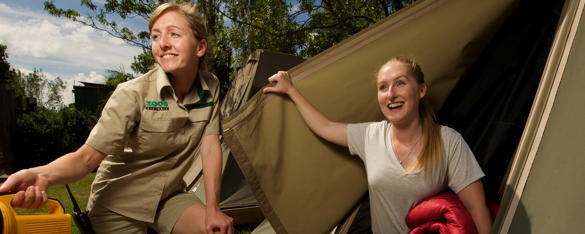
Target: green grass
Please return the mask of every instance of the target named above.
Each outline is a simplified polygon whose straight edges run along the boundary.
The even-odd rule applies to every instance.
[[[96,173],[90,173],[85,177],[81,180],[74,183],[68,184],[81,210],[85,211],[86,206],[90,192],[91,183],[92,183]],[[52,186],[48,188],[47,193],[48,197],[60,201],[64,208],[65,212],[71,214],[73,211],[73,204],[69,196],[65,185],[58,185],[56,186]],[[46,205],[44,209],[15,209],[16,213],[20,214],[41,213],[46,213],[49,211]],[[79,234],[81,233],[78,229],[73,220],[72,221],[72,234]]]
[[[84,211],[87,203],[90,192],[90,188],[95,176],[95,173],[90,173],[85,177],[81,180],[74,183],[68,184],[81,210]],[[73,210],[73,204],[69,197],[66,187],[63,185],[49,187],[47,193],[48,197],[59,200],[63,206],[66,213],[72,214]],[[235,227],[235,234],[246,234],[250,233],[254,229],[257,224],[252,224],[250,225],[244,225]],[[45,208],[41,209],[15,209],[17,213],[21,214],[38,213],[48,213],[48,209],[45,205]],[[75,224],[72,219],[72,234],[79,234],[81,233]]]

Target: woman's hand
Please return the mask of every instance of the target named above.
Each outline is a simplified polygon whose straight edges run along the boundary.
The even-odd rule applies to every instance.
[[[288,72],[284,71],[280,71],[268,78],[268,80],[272,86],[267,87],[263,89],[263,93],[280,93],[289,95],[291,90],[295,88],[294,87],[291,80],[289,75]]]
[[[24,169],[12,174],[0,187],[0,193],[11,192],[17,192],[10,204],[14,207],[32,209],[38,209],[43,207],[47,201],[46,191],[48,186],[48,180],[28,169]]]
[[[49,185],[65,184],[79,180],[96,168],[107,155],[95,149],[88,145],[84,145],[76,151],[63,156],[46,165],[18,171],[10,176],[0,187],[0,193],[11,192],[17,192],[12,201],[12,206],[22,208],[35,209],[42,208],[45,204],[47,200],[46,191]]]
[[[206,233],[222,233],[232,234],[234,233],[233,222],[233,218],[230,217],[226,215],[219,210],[210,210],[208,209],[206,213],[205,222]]]

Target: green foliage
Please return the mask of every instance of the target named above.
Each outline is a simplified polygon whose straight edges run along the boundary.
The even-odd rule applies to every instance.
[[[9,90],[13,92],[18,96],[23,96],[23,91],[19,84],[19,77],[16,71],[12,69],[10,65],[7,60],[9,55],[6,52],[8,46],[0,44],[0,86],[4,87],[5,90]]]
[[[45,102],[45,106],[51,109],[60,109],[64,107],[64,106],[61,93],[65,90],[66,86],[66,83],[62,81],[60,77],[55,78],[57,79],[47,81],[47,87],[49,92],[47,97],[47,101]]]
[[[25,75],[19,73],[20,79],[19,78],[20,87],[22,87],[24,91],[24,96],[32,98],[37,98],[41,100],[44,98],[44,93],[47,82],[46,76],[42,72],[42,70],[38,70],[35,68],[33,72]]]
[[[13,91],[16,96],[22,96],[31,99],[35,99],[39,105],[53,109],[57,109],[63,106],[61,93],[65,88],[65,83],[58,77],[54,80],[47,80],[46,76],[42,73],[42,70],[35,68],[33,72],[28,74],[24,74],[18,70],[12,69],[7,60],[8,56],[6,52],[8,46],[0,44],[0,84],[7,90]],[[46,102],[42,102],[45,100],[45,95],[47,99]]]
[[[75,150],[83,144],[93,126],[97,121],[97,117],[86,111],[82,111],[78,110],[73,107],[67,107],[55,110],[38,107],[35,110],[27,111],[20,114],[17,118],[17,128],[15,144],[15,152],[18,157],[16,168],[27,168],[40,165],[45,164],[64,154]]]
[[[0,85],[4,86],[7,90],[13,91],[16,96],[21,96],[29,100],[34,100],[33,102],[42,107],[55,110],[63,107],[62,97],[61,93],[65,90],[66,84],[59,76],[53,80],[48,80],[41,70],[35,68],[33,72],[28,74],[24,74],[18,70],[12,69],[7,60],[8,56],[6,53],[7,46],[0,44]]]
[[[81,6],[88,8],[87,15],[83,16],[77,11],[70,9],[61,9],[56,7],[53,0],[44,2],[44,9],[50,14],[59,17],[64,17],[87,26],[103,31],[115,37],[123,39],[131,45],[146,48],[150,48],[149,38],[148,34],[140,33],[135,33],[123,26],[119,26],[117,22],[108,18],[114,15],[124,20],[130,17],[134,17],[141,18],[147,21],[154,6],[158,5],[158,2],[151,0],[124,0],[120,1],[114,0],[106,0],[103,6],[99,7],[90,0],[81,0]]]
[[[16,70],[12,70],[17,83],[13,89],[18,90],[17,95],[21,95],[29,100],[34,100],[37,106],[44,108],[56,110],[64,107],[61,93],[66,89],[66,83],[59,76],[53,80],[48,80],[46,76],[43,74],[41,69],[37,69],[35,68],[33,72],[28,74],[24,74],[21,72]]]
[[[63,126],[62,122],[54,111],[41,108],[37,110],[23,113],[17,118],[17,130],[14,150],[20,159],[16,161],[16,168],[26,168],[45,164],[51,161],[58,155],[65,153],[59,148],[60,144],[59,139],[63,138]]]
[[[133,57],[134,60],[132,64],[131,63],[131,68],[134,72],[139,74],[143,74],[147,72],[151,69],[152,69],[155,63],[155,61],[151,50],[143,49],[142,53],[137,55]]]
[[[31,101],[34,105],[17,104],[26,107],[16,113],[16,130],[13,149],[17,158],[15,168],[26,168],[47,163],[64,154],[75,150],[82,145],[97,121],[96,115],[87,111],[81,111],[71,107],[64,107],[62,100],[61,92],[65,89],[65,83],[59,77],[49,81],[40,69],[36,69],[31,73],[25,74],[10,68],[10,64],[6,60],[6,46],[0,44],[0,74],[4,74],[0,83],[15,91],[15,95],[24,97],[25,102]]]
[[[4,84],[9,82],[10,78],[10,75],[8,74],[10,71],[10,65],[7,60],[8,59],[8,55],[6,53],[7,46],[5,45],[0,44],[0,84]]]
[[[106,84],[107,88],[110,92],[114,90],[117,86],[119,84],[130,80],[133,78],[133,74],[125,73],[120,71],[112,70],[107,70],[107,76],[105,86]]]
[[[214,73],[223,81],[235,76],[235,72],[250,53],[257,49],[265,49],[298,55],[307,58],[312,57],[335,44],[386,17],[416,0],[377,0],[373,1],[359,0],[334,1],[330,0],[299,0],[295,1],[267,0],[244,1],[238,0],[198,0],[198,7],[205,19],[208,31],[208,41],[209,45],[206,59],[208,70]],[[85,17],[76,11],[57,8],[52,0],[44,1],[45,9],[49,14],[59,17],[64,17],[91,27],[108,33],[113,36],[124,40],[131,45],[141,47],[144,52],[134,57],[132,68],[136,74],[144,73],[155,63],[150,52],[149,32],[134,32],[116,22],[115,18],[124,20],[128,18],[143,19],[145,26],[153,9],[166,0],[107,0],[102,4],[96,4],[90,0],[81,0],[81,5],[87,8]]]
[[[64,134],[60,141],[61,149],[63,153],[70,152],[77,150],[80,146],[84,144],[91,130],[96,123],[98,119],[98,115],[86,110],[78,110],[72,107],[67,107],[59,110],[57,117],[62,121]]]

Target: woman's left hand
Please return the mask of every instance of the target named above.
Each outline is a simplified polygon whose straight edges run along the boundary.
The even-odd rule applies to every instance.
[[[209,233],[223,233],[232,234],[234,233],[233,222],[233,218],[230,217],[223,213],[219,210],[214,209],[212,210],[207,210],[205,221],[206,221],[205,226],[206,224],[206,232]]]

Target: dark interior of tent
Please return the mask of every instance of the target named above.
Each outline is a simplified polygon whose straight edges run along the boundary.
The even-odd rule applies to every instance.
[[[437,114],[438,121],[443,125],[450,126],[460,132],[474,153],[486,176],[483,180],[487,198],[498,202],[502,192],[500,189],[505,181],[506,172],[517,147],[532,105],[550,49],[561,13],[564,1],[523,1],[507,20],[486,47],[476,61],[464,75],[451,93]]]
[[[506,180],[506,174],[514,155],[526,123],[554,37],[563,6],[563,1],[522,1],[493,37],[471,67],[465,73],[436,114],[439,123],[453,128],[460,132],[475,155],[486,176],[482,180],[486,194],[486,199],[499,203]],[[370,233],[369,206],[366,195],[358,213],[348,233]]]

